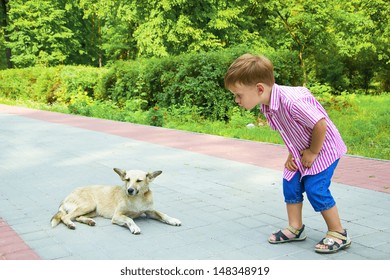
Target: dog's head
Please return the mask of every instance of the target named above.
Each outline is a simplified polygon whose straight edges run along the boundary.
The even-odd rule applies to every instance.
[[[117,168],[114,168],[114,171],[120,176],[121,180],[125,182],[125,187],[128,195],[134,196],[138,194],[143,194],[149,191],[149,183],[153,181],[156,177],[162,173],[162,171],[147,172],[139,170],[128,170],[128,171]]]

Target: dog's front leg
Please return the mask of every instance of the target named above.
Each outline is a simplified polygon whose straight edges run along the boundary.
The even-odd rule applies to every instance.
[[[114,225],[115,224],[122,226],[127,226],[133,235],[134,234],[140,234],[141,232],[140,228],[138,227],[132,219],[125,215],[120,214],[120,215],[114,215],[111,221]]]
[[[179,226],[181,225],[181,221],[175,218],[173,218],[169,216],[168,215],[158,211],[153,210],[151,211],[146,211],[145,214],[149,217],[153,219],[155,219],[173,226]]]

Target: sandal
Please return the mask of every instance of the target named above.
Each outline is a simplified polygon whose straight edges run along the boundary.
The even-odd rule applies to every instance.
[[[351,240],[348,235],[346,230],[345,229],[344,233],[341,233],[333,231],[329,231],[327,232],[327,236],[332,236],[330,237],[326,237],[321,240],[317,245],[325,245],[328,247],[326,248],[315,248],[316,253],[334,253],[342,249],[344,249],[348,248],[351,244]],[[342,243],[340,244],[333,239],[334,238],[341,240],[342,240]]]
[[[305,225],[303,225],[301,229],[298,230],[291,226],[288,226],[287,229],[288,230],[295,235],[295,237],[289,238],[280,230],[272,234],[275,236],[275,240],[268,239],[268,242],[272,244],[284,243],[289,242],[298,241],[302,241],[306,239],[306,235],[304,231]]]

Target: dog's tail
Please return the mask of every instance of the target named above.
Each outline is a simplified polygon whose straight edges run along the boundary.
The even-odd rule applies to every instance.
[[[58,225],[61,221],[63,216],[65,213],[63,211],[59,210],[51,219],[51,226],[54,227]]]

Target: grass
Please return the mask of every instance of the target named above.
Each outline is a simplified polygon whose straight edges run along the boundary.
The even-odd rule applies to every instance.
[[[390,95],[386,95],[376,96],[358,96],[356,108],[350,108],[342,111],[332,110],[328,112],[330,117],[338,128],[344,140],[348,147],[348,154],[388,160],[390,159]]]
[[[357,95],[354,99],[353,105],[340,108],[336,106],[327,109],[329,116],[338,128],[348,148],[348,154],[353,155],[386,160],[390,160],[390,94],[384,94],[377,96],[371,96]],[[283,144],[278,132],[272,130],[263,120],[254,118],[253,115],[247,114],[237,113],[234,121],[227,123],[219,121],[214,122],[203,119],[192,110],[187,108],[185,112],[172,110],[162,109],[163,127],[181,130],[223,136],[225,137],[280,144]],[[87,108],[79,108],[75,111],[73,106],[72,113],[86,114],[90,116],[137,123],[144,124],[151,124],[148,121],[148,112],[134,111],[123,109],[107,104],[96,103]],[[12,100],[0,97],[0,103],[66,113],[71,112],[67,106],[63,104],[56,104],[50,105],[21,100]],[[247,122],[260,123],[261,125],[251,128],[246,127]],[[103,109],[99,106],[105,105]]]
[[[187,124],[179,123],[173,120],[164,125],[164,127],[187,131],[216,135],[231,138],[242,139],[254,141],[273,143],[280,144],[284,144],[278,132],[272,130],[268,125],[259,127],[251,128],[247,128],[246,126],[238,127],[233,127],[223,122],[218,122],[202,121],[198,123],[193,123]]]

